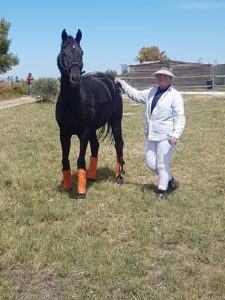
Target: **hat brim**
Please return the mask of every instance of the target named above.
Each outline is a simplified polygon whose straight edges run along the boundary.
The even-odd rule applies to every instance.
[[[159,74],[168,75],[166,76],[174,77],[173,73],[169,71],[165,70],[160,70],[158,71],[157,71],[153,74],[156,76]]]

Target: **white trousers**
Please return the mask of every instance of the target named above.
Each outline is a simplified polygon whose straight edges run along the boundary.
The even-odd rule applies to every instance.
[[[166,190],[168,186],[168,182],[172,179],[172,177],[170,169],[170,162],[174,152],[176,151],[176,145],[172,145],[167,141],[169,140],[157,141],[153,141],[147,140],[146,145],[146,164],[148,168],[155,172],[158,176],[158,189],[162,190]]]

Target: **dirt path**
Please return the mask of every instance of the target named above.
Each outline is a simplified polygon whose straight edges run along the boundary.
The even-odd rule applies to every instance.
[[[183,91],[185,92],[179,92],[182,94],[187,94],[200,95],[204,95],[219,96],[225,96],[225,92],[223,92],[217,91],[219,92],[213,91],[195,91],[197,92],[191,91],[185,91],[187,92]]]
[[[9,100],[0,100],[0,110],[9,108],[20,105],[28,103],[30,103],[38,101],[38,99],[34,97],[29,96],[25,96],[17,99]],[[206,92],[181,92],[181,94],[191,94],[195,95],[199,94],[205,95],[209,95],[214,96],[212,95],[219,96],[225,96],[225,92],[219,92],[210,91]]]
[[[26,97],[22,97],[17,99],[9,100],[1,100],[0,103],[0,110],[3,109],[9,108],[23,104],[35,102],[37,101],[37,99],[33,97],[27,96]]]

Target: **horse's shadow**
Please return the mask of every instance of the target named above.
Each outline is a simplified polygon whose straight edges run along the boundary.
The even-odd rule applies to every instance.
[[[97,177],[96,181],[87,180],[87,192],[92,186],[101,182],[105,182],[109,180],[110,181],[115,183],[115,171],[107,167],[105,167],[97,169]],[[152,192],[157,193],[157,185],[153,184],[154,183],[148,184],[142,184],[137,182],[126,180],[126,177],[124,181],[125,184],[129,184],[137,186],[143,193],[146,192]],[[58,187],[58,191],[61,193],[67,193],[70,198],[74,200],[75,195],[77,195],[77,174],[73,172],[72,176],[73,180],[73,189],[71,190],[64,190],[63,187],[62,182]]]
[[[103,167],[105,168],[101,168],[97,169],[97,177],[96,181],[88,180],[87,181],[87,191],[94,185],[99,183],[100,182],[104,182],[110,180],[114,181],[115,179],[115,171],[107,167]],[[60,193],[67,193],[71,199],[73,198],[74,200],[74,195],[78,194],[77,193],[77,174],[75,173],[72,174],[73,185],[73,189],[69,190],[65,190],[63,189],[63,185],[62,181],[61,183],[57,188]]]

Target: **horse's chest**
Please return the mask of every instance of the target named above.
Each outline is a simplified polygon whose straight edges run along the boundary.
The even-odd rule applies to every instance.
[[[67,105],[67,106],[62,105],[60,108],[59,106],[57,110],[56,108],[56,115],[57,121],[60,127],[74,132],[80,130],[81,127],[83,127],[83,119],[82,115],[81,110],[76,107],[70,106]]]
[[[63,113],[62,120],[63,124],[67,126],[68,127],[76,128],[80,127],[83,123],[83,119],[81,113],[79,113],[75,111],[74,112],[72,111],[68,111],[67,113],[66,111],[64,115]]]

